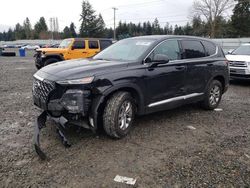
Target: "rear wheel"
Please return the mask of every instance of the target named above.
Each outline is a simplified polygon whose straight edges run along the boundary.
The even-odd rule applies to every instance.
[[[106,133],[110,136],[114,138],[121,138],[127,135],[131,129],[135,114],[135,104],[134,100],[128,92],[118,92],[113,95],[107,102],[106,106],[104,110],[103,119],[103,126]]]
[[[212,110],[218,107],[219,104],[221,100],[222,94],[222,86],[221,82],[217,80],[213,80],[210,84],[206,92],[204,101],[202,103],[203,108],[207,109],[208,110]]]
[[[46,66],[50,64],[58,62],[59,60],[55,58],[50,58],[48,59],[44,62],[44,66]]]

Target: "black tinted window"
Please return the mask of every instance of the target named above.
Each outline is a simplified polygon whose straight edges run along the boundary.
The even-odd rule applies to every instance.
[[[100,46],[101,50],[105,49],[106,48],[112,44],[112,41],[106,40],[100,40]]]
[[[85,41],[75,41],[73,45],[74,49],[85,49]]]
[[[170,40],[166,41],[162,43],[154,50],[153,55],[154,56],[158,54],[167,55],[170,61],[171,60],[175,60],[179,59],[180,55],[180,51],[178,41],[176,40]]]
[[[205,57],[205,53],[204,48],[200,41],[184,40],[182,42],[183,53],[184,51],[183,55],[183,59],[197,58],[204,57]]]
[[[89,41],[89,49],[98,49],[99,48],[98,43],[98,41]]]
[[[216,46],[211,42],[206,41],[202,41],[203,44],[205,48],[206,52],[206,56],[210,56],[215,54],[216,52]]]

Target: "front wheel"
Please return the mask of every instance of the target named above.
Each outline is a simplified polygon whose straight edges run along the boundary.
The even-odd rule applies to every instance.
[[[103,119],[103,126],[105,131],[110,137],[117,138],[121,138],[127,135],[129,132],[131,128],[134,119],[135,113],[135,104],[134,100],[128,92],[118,92],[113,95],[107,102],[106,106],[104,110]]]
[[[222,86],[221,82],[217,80],[213,80],[210,84],[206,92],[204,101],[202,103],[202,107],[208,110],[212,110],[218,107],[219,104],[221,100],[222,94]]]

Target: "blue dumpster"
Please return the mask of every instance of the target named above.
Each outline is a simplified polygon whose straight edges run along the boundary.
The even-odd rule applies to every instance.
[[[26,56],[25,49],[20,48],[19,51],[20,58],[21,57],[25,57]]]

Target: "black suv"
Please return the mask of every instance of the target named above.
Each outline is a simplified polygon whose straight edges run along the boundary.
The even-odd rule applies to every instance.
[[[116,138],[120,138],[128,134],[132,126],[135,115],[141,115],[163,110],[174,108],[189,103],[200,102],[205,109],[211,110],[217,107],[220,102],[222,95],[227,90],[229,81],[229,67],[222,50],[218,45],[209,40],[202,38],[182,36],[145,36],[122,40],[111,46],[90,59],[84,59],[67,61],[50,65],[40,70],[34,75],[33,96],[35,105],[42,109],[43,113],[39,116],[36,122],[36,135],[35,144],[36,150],[40,156],[42,152],[39,147],[39,131],[45,124],[48,117],[54,120],[65,145],[69,145],[65,135],[65,128],[71,125],[75,125],[90,129],[95,132],[98,128],[103,127],[106,133],[110,136]]]

